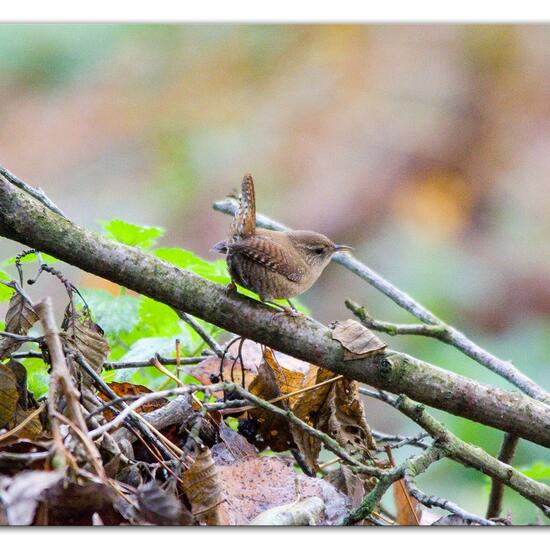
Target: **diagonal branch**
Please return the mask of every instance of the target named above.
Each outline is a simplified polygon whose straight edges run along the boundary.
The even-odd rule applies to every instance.
[[[486,517],[488,518],[492,518],[500,516],[504,491],[504,485],[502,481],[497,479],[493,479],[491,489]],[[499,461],[505,464],[510,464],[515,453],[519,440],[516,435],[506,434],[498,457]]]
[[[467,466],[472,467],[489,476],[494,480],[508,486],[539,507],[550,518],[550,488],[546,484],[535,481],[512,467],[505,462],[494,458],[482,449],[467,443],[456,436],[426,411],[424,406],[415,402],[403,395],[395,396],[382,391],[360,388],[360,393],[386,402],[410,418],[428,432],[441,448],[446,451],[447,456]]]
[[[550,404],[550,394],[540,387],[532,380],[513,366],[511,362],[502,360],[487,351],[476,344],[454,327],[445,323],[425,307],[348,253],[339,253],[334,255],[333,261],[342,265],[384,294],[401,307],[426,324],[436,327],[437,338],[455,347],[474,360],[502,377],[531,397]],[[214,209],[234,216],[238,204],[231,198],[214,203]],[[274,230],[289,230],[286,226],[270,219],[263,215],[257,214],[257,224],[262,227]],[[424,334],[433,336],[435,334]]]
[[[33,187],[16,176],[3,166],[0,166],[0,174],[11,183],[24,191],[39,201],[53,212],[61,216],[65,217],[64,213],[59,208],[39,189]]]
[[[132,247],[120,244],[84,229],[57,215],[0,175],[0,235],[51,254],[57,258],[216,325],[226,330],[345,376],[395,393],[407,395],[418,401],[519,436],[550,448],[550,406],[523,395],[495,388],[444,370],[404,354],[388,350],[351,361],[346,360],[341,344],[332,338],[332,331],[319,323],[303,318],[287,318],[258,302],[240,295],[226,293],[225,288]]]

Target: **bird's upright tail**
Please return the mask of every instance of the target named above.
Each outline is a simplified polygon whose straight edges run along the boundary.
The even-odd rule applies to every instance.
[[[243,177],[238,211],[235,216],[231,225],[228,237],[228,242],[233,242],[250,236],[254,234],[256,227],[256,214],[255,195],[253,178],[251,174],[247,173]]]

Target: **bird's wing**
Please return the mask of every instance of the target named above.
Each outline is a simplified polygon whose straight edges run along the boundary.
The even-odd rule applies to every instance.
[[[253,178],[251,174],[246,174],[243,178],[239,200],[239,208],[233,219],[230,229],[228,239],[229,242],[247,238],[253,235],[256,228],[256,216],[255,195]]]
[[[288,254],[281,245],[269,239],[261,237],[254,236],[232,243],[228,243],[229,252],[232,253],[240,254],[272,271],[282,275],[292,282],[299,282],[303,279],[305,272],[303,267],[295,265],[296,262],[289,261]]]

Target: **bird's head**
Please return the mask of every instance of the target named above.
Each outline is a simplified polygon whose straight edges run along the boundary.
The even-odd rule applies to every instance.
[[[328,264],[334,254],[338,252],[352,250],[352,247],[345,245],[338,245],[334,243],[327,237],[319,233],[311,231],[290,231],[288,235],[296,250],[308,265],[315,267],[321,270]]]

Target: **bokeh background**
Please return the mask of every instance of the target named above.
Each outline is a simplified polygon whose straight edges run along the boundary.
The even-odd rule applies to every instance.
[[[212,210],[211,203],[237,188],[245,170],[255,175],[259,210],[293,227],[317,230],[354,247],[359,258],[502,358],[509,359],[540,384],[550,389],[550,28],[546,26],[375,25],[352,26],[273,25],[0,25],[0,163],[33,185],[40,186],[76,223],[97,230],[99,221],[115,218],[167,228],[162,245],[186,247],[211,260],[210,246],[225,236],[230,219]],[[326,322],[351,316],[342,303],[347,296],[366,305],[374,317],[398,322],[412,320],[392,303],[339,266],[330,266],[316,286],[302,298],[317,318]],[[480,474],[445,461],[420,478],[421,488],[453,499],[475,513],[485,512],[489,485]],[[391,346],[467,376],[506,388],[508,384],[452,349],[419,337],[390,338]],[[497,454],[502,433],[437,412],[458,435]],[[548,450],[521,441],[514,463],[544,481],[550,476]],[[367,402],[370,425],[382,431],[416,433],[417,429],[384,405]],[[514,522],[543,522],[531,504],[507,492],[504,511],[511,510]],[[68,270],[79,285],[100,286],[105,283],[82,273]],[[2,259],[20,250],[19,246],[0,238]]]

